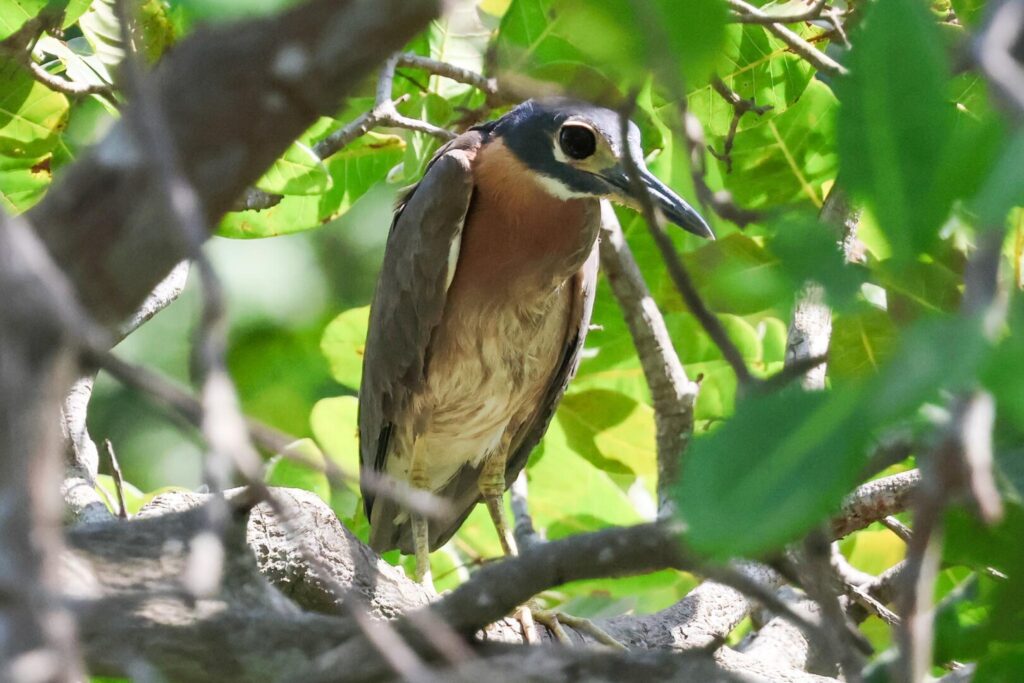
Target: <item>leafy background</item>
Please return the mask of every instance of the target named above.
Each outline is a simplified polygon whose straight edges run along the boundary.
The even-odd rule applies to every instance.
[[[679,96],[703,124],[709,147],[722,150],[734,111],[711,87],[712,76],[769,111],[740,118],[730,167],[708,154],[707,182],[767,217],[744,230],[709,214],[719,240],[707,244],[680,231],[671,235],[708,306],[720,317],[754,374],[767,375],[781,368],[794,293],[808,276],[823,282],[835,314],[827,393],[785,393],[736,401],[736,378],[673,288],[646,229],[632,212],[620,210],[624,231],[657,300],[689,376],[700,379],[696,433],[676,495],[695,547],[712,557],[755,555],[780,548],[826,517],[857,481],[870,440],[899,425],[926,432],[934,409],[951,390],[982,385],[996,397],[998,458],[1008,509],[1002,524],[987,529],[960,507],[948,515],[936,661],[980,661],[979,680],[1009,680],[1024,667],[1022,458],[1024,310],[1013,297],[1009,322],[994,343],[982,337],[978,322],[958,316],[965,260],[981,230],[1005,230],[1004,266],[1019,285],[1024,241],[1022,133],[1008,128],[977,73],[951,71],[951,55],[984,10],[980,1],[880,0],[849,5],[852,50],[845,49],[819,21],[792,28],[850,68],[848,78],[819,73],[760,26],[728,23],[724,2],[656,0],[639,13],[627,0],[484,0],[464,2],[411,43],[409,51],[501,77],[552,82],[596,99],[638,87],[638,118],[651,169],[685,197],[695,197],[685,145],[675,131]],[[226,284],[231,318],[229,363],[247,413],[303,439],[295,449],[356,469],[356,402],[367,313],[395,195],[418,178],[439,141],[403,129],[374,131],[323,161],[310,151],[319,140],[372,106],[373,82],[364,93],[310,128],[256,185],[284,199],[272,209],[229,213],[207,251]],[[653,408],[629,334],[606,283],[601,282],[583,366],[528,467],[531,510],[538,528],[549,538],[651,519],[656,512]],[[118,99],[101,95],[71,99],[33,80],[18,63],[0,57],[0,206],[16,214],[38,202],[64,167],[103,135],[117,116]],[[90,414],[92,435],[111,439],[123,464],[133,508],[164,488],[200,486],[202,447],[197,437],[101,374]],[[44,36],[32,55],[50,71],[80,83],[115,82],[121,47],[109,0],[67,2],[62,37]],[[669,570],[640,578],[572,583],[547,597],[585,616],[654,611],[678,600],[697,583],[689,574]],[[153,61],[202,23],[283,8],[284,0],[146,0],[143,15],[145,55]],[[180,299],[119,346],[117,353],[189,383],[189,344],[200,301],[191,285]],[[486,99],[471,87],[404,67],[395,82],[401,113],[457,129]],[[432,557],[438,589],[451,588],[500,551],[486,512],[478,508],[452,542]],[[815,217],[838,176],[865,210],[860,230],[867,261],[843,269],[834,243]],[[366,523],[356,490],[332,490],[323,476],[275,456],[268,471],[269,482],[313,490],[329,502],[342,520],[365,537]],[[902,559],[905,545],[886,528],[876,525],[845,538],[841,549],[855,567],[877,574]],[[46,5],[43,0],[0,0],[0,41]],[[892,647],[889,629],[873,617],[862,626],[880,654]],[[796,1],[765,7],[782,13],[804,7]],[[912,468],[913,457],[882,474]],[[992,580],[988,566],[1011,578]]]

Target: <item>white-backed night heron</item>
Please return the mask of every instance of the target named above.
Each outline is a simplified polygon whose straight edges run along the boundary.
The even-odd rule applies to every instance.
[[[392,500],[363,491],[373,547],[379,551],[396,548],[416,555],[419,578],[429,577],[429,552],[448,541],[480,499],[486,502],[506,554],[517,552],[501,497],[516,477],[545,430],[577,366],[590,320],[596,277],[601,198],[638,206],[621,158],[625,151],[617,112],[572,100],[528,101],[497,120],[473,128],[439,149],[423,178],[401,201],[392,224],[370,317],[359,406],[361,466],[434,493],[450,502],[450,514],[438,519],[411,515]],[[630,123],[630,149],[650,197],[669,220],[702,237],[714,236],[698,212],[647,171],[640,154],[639,129]]]

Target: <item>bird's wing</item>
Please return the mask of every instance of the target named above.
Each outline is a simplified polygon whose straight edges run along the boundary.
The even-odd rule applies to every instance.
[[[598,246],[595,242],[593,250],[582,268],[569,283],[575,290],[572,304],[571,325],[567,333],[561,361],[552,378],[544,398],[532,420],[524,425],[513,441],[513,446],[506,468],[506,488],[511,485],[526,464],[531,452],[543,436],[570,381],[576,375],[592,315],[598,270]],[[478,480],[481,469],[466,466],[437,494],[451,502],[452,516],[444,519],[432,519],[428,527],[430,535],[430,548],[434,549],[446,543],[459,528],[480,498]],[[406,530],[402,530],[402,542],[412,543]]]
[[[423,381],[428,348],[432,333],[441,320],[447,293],[455,268],[464,221],[473,195],[472,159],[481,143],[481,132],[469,131],[442,147],[432,160],[422,180],[407,194],[398,207],[389,234],[382,268],[371,310],[359,397],[360,464],[361,472],[385,470],[393,419],[404,406],[412,391]],[[374,496],[364,488],[364,501],[368,518],[374,503]]]

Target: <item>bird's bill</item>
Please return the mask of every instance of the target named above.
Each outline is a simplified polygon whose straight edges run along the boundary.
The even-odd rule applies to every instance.
[[[641,183],[656,208],[661,211],[668,220],[691,233],[704,238],[714,240],[715,235],[705,220],[693,207],[647,170],[641,167],[640,171]],[[636,197],[625,173],[619,172],[605,177],[616,189],[615,198],[627,205],[637,209],[641,208],[643,199]]]
[[[704,238],[714,240],[715,235],[705,220],[695,209],[652,174],[641,170],[641,180],[649,195],[658,209],[662,211],[668,220],[691,233]]]

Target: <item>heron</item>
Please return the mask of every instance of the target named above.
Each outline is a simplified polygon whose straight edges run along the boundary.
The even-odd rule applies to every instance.
[[[714,239],[712,231],[700,214],[646,168],[641,152],[639,128],[631,121],[625,141],[618,111],[570,99],[528,100],[498,119],[469,129],[437,150],[419,183],[401,197],[395,212],[370,313],[359,402],[360,470],[373,472],[435,494],[449,503],[443,516],[428,518],[364,487],[365,510],[371,526],[370,545],[379,552],[395,549],[414,555],[417,579],[430,582],[429,552],[447,543],[479,501],[485,502],[505,555],[518,554],[502,499],[542,437],[580,361],[593,306],[598,264],[597,245],[602,199],[639,208],[638,185],[667,220],[700,237]],[[640,184],[630,183],[629,166],[638,170]]]

